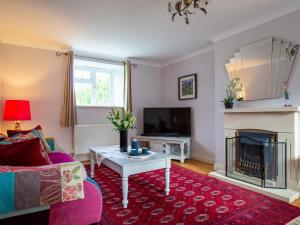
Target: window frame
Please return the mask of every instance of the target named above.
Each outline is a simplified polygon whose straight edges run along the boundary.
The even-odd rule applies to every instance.
[[[105,70],[107,69],[93,67],[85,66],[76,66],[74,62],[73,68],[74,74],[74,81],[75,97],[76,95],[76,90],[75,88],[76,82],[81,83],[91,84],[92,86],[91,104],[77,104],[76,102],[76,107],[81,108],[123,108],[125,103],[123,100],[123,105],[114,105],[112,104],[113,100],[113,91],[114,87],[113,82],[113,75],[110,70]],[[110,102],[108,105],[102,104],[96,104],[96,85],[97,73],[106,73],[110,75],[109,80],[109,94]],[[75,77],[75,70],[79,70],[88,71],[90,72],[90,79],[78,78]],[[90,60],[87,58],[76,57],[74,60],[79,60],[95,62],[96,61],[92,59]],[[99,62],[107,64],[114,64],[112,63],[102,62],[100,59]],[[90,80],[91,82],[87,81]]]

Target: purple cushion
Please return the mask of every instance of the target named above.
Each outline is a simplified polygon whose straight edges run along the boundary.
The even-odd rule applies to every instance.
[[[102,210],[102,197],[101,193],[97,187],[89,182],[84,180],[84,189],[85,199],[69,202],[55,204],[50,206],[50,218],[49,225],[86,225],[90,224],[99,223],[101,218]]]
[[[65,153],[61,152],[50,152],[52,153],[48,153],[48,155],[50,159],[53,164],[57,164],[67,162],[73,162],[75,161],[70,154]]]

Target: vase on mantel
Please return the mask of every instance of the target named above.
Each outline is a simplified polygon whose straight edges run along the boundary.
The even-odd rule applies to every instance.
[[[128,130],[120,130],[120,151],[123,152],[127,152],[128,150]]]
[[[284,82],[284,97],[286,104],[285,103],[284,107],[290,107],[293,106],[289,104],[290,96],[291,93],[290,93],[288,89],[288,83],[287,82],[288,81]]]

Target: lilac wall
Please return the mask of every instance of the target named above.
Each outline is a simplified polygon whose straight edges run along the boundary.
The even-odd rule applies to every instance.
[[[162,96],[161,68],[149,66],[139,64],[132,67],[132,102],[133,112],[137,119],[137,130],[130,132],[131,135],[140,134],[143,132],[143,107],[159,107],[163,105],[163,101]],[[95,124],[108,123],[106,117],[111,108],[108,107],[78,107],[78,124]]]
[[[165,107],[192,107],[192,158],[206,162],[214,162],[214,84],[214,52],[211,51],[201,55],[163,68],[163,77],[162,81],[163,89],[163,102]],[[198,98],[194,100],[186,100],[182,101],[178,100],[178,77],[191,74],[197,73],[198,83]]]
[[[193,134],[192,149],[192,158],[208,162],[214,162],[218,165],[224,165],[225,158],[223,126],[224,121],[222,112],[224,107],[220,101],[225,97],[225,87],[228,81],[228,77],[224,65],[228,60],[241,46],[274,36],[278,38],[289,40],[300,44],[300,32],[299,28],[300,10],[293,13],[235,35],[215,43],[215,50],[201,55],[163,68],[140,65],[132,70],[132,81],[133,109],[138,118],[138,133],[142,133],[142,107],[192,107],[193,111],[192,118],[192,130]],[[71,130],[60,127],[59,123],[63,94],[64,64],[63,58],[56,57],[55,52],[45,50],[2,44],[0,42],[0,77],[2,73],[2,83],[0,87],[0,95],[1,99],[24,98],[32,101],[32,112],[33,120],[29,122],[24,122],[24,129],[39,124],[43,125],[47,135],[56,137],[61,145],[69,152],[71,147]],[[193,73],[198,73],[198,96],[197,100],[178,101],[177,77]],[[78,108],[79,124],[100,123],[106,122],[105,117],[109,109],[105,108]],[[290,81],[291,101],[292,105],[300,105],[300,54],[299,52]],[[283,99],[244,102],[238,107],[258,107],[281,106],[285,103]],[[2,121],[2,131],[13,127],[12,123]]]
[[[216,163],[218,167],[224,165],[225,157],[224,135],[223,130],[224,120],[222,111],[224,107],[220,100],[222,100],[225,95],[225,87],[228,80],[227,72],[226,72],[224,64],[228,62],[228,60],[241,46],[274,36],[274,37],[289,40],[299,44],[300,42],[300,32],[299,27],[300,15],[300,11],[298,11],[254,28],[235,35],[215,43],[215,147]],[[290,83],[291,99],[291,104],[299,106],[300,104],[300,52],[298,54],[291,77]],[[274,99],[272,100],[251,101],[240,104],[239,107],[261,107],[284,106],[284,99]]]
[[[148,107],[160,107],[163,105],[162,90],[163,86],[162,85],[162,72],[161,68],[153,67],[142,65],[137,65],[137,67],[132,67],[132,99],[133,111],[137,118],[137,129],[138,127],[137,133],[139,134],[143,132],[143,108]]]

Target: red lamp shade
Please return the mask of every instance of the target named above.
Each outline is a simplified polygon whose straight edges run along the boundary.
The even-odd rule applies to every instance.
[[[4,114],[4,120],[13,121],[18,121],[31,120],[30,103],[29,101],[23,100],[7,100],[5,101]]]

